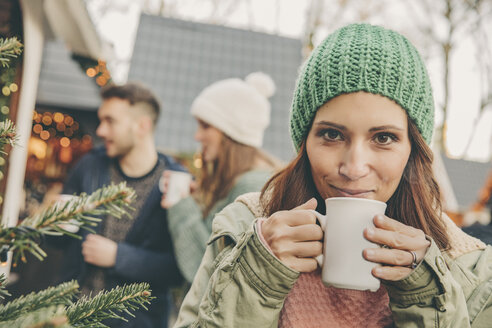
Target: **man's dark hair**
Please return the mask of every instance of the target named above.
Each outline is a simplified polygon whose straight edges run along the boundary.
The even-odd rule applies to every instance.
[[[113,85],[107,86],[102,89],[100,94],[103,100],[107,100],[111,98],[118,98],[123,100],[127,100],[132,106],[138,103],[143,103],[149,105],[151,110],[149,113],[153,119],[154,125],[156,124],[160,113],[160,105],[159,101],[152,91],[146,87],[141,84],[136,83],[128,83],[124,85]]]

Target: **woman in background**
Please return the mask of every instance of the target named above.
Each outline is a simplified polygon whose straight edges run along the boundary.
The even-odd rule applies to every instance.
[[[268,75],[258,72],[249,74],[244,80],[236,78],[227,79],[216,82],[205,88],[194,101],[191,107],[191,113],[198,123],[195,139],[201,144],[202,167],[197,184],[192,183],[192,194],[174,204],[168,203],[164,189],[161,206],[168,209],[168,222],[179,267],[186,280],[191,283],[202,259],[212,228],[212,221],[215,215],[242,194],[254,191],[259,191],[278,166],[278,162],[261,150],[265,128],[269,125],[271,106],[269,100],[275,90],[274,82]],[[165,171],[163,175],[165,186],[171,172]]]

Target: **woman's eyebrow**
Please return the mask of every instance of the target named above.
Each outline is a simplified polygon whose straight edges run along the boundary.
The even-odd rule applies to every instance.
[[[369,129],[370,132],[375,132],[385,130],[390,130],[405,131],[405,129],[395,125],[384,125],[375,127]],[[332,127],[336,128],[340,130],[347,130],[346,126],[327,121],[318,121],[320,122],[315,122],[315,125],[320,126],[325,126]]]
[[[336,128],[340,130],[347,130],[347,128],[343,125],[342,125],[327,121],[318,121],[320,122],[315,122],[315,125],[322,126],[327,126]]]
[[[375,132],[385,130],[393,130],[404,131],[405,129],[395,125],[384,125],[382,126],[374,127],[369,130],[371,132]]]

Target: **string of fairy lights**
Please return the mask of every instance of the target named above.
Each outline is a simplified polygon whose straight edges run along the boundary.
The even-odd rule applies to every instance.
[[[1,87],[0,106],[0,121],[3,121],[6,117],[7,119],[10,112],[10,99],[13,94],[17,92],[18,92],[19,88],[17,84],[13,82],[7,82]]]
[[[111,76],[106,66],[106,65],[105,61],[99,60],[98,60],[96,65],[92,67],[87,68],[85,71],[86,75],[91,78],[94,78],[96,83],[101,87],[105,86],[107,84],[111,81]]]
[[[33,155],[39,160],[44,160],[49,155],[58,155],[57,158],[61,163],[67,164],[71,163],[73,156],[73,152],[78,150],[87,151],[92,145],[92,137],[87,134],[83,134],[80,130],[79,123],[70,115],[59,112],[47,112],[41,113],[34,111],[33,115],[32,136],[29,142],[29,149],[28,153]],[[37,167],[39,171],[43,167]],[[50,147],[54,149],[50,151]]]
[[[91,136],[82,132],[76,119],[70,115],[59,112],[41,112],[34,110],[32,120],[32,131],[28,146],[28,161],[26,169],[26,179],[35,178],[61,179],[72,162],[92,148],[93,141]],[[11,102],[13,94],[19,91],[19,85],[14,82],[16,77],[16,66],[1,70],[0,76],[0,121],[12,116]],[[72,59],[79,63],[84,73],[101,88],[111,82],[111,76],[104,61],[91,59],[73,54]],[[4,179],[5,158],[0,155],[0,182]],[[0,194],[0,205],[4,200]]]
[[[0,103],[0,121],[4,121],[9,116],[10,112],[10,101],[11,97],[14,93],[18,92],[18,84],[9,81],[15,74],[15,70],[11,69],[7,69],[3,74],[0,74],[0,81],[4,81],[2,88],[1,86]],[[5,178],[4,170],[6,162],[5,158],[2,156],[0,156],[0,182]],[[0,194],[0,204],[4,203],[3,202],[3,198]]]
[[[59,166],[68,166],[77,156],[86,152],[92,147],[92,139],[90,135],[82,133],[78,122],[70,115],[59,112],[52,112],[48,111],[41,113],[34,110],[33,117],[32,134],[29,144],[29,155],[33,165],[28,164],[27,175],[42,175],[55,178],[62,178],[64,173]],[[111,82],[111,75],[107,68],[105,61],[92,59],[74,54],[72,54],[72,59],[78,62],[82,69],[89,78],[93,79],[98,86],[102,87]]]

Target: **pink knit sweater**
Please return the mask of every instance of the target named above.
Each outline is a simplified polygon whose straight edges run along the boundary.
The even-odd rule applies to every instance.
[[[320,276],[320,269],[314,272],[301,274],[285,301],[284,306],[280,314],[279,327],[286,328],[294,327],[298,328],[337,327],[369,327],[384,327],[392,324],[391,312],[389,308],[389,300],[386,290],[382,287],[376,292],[341,289],[323,286]]]
[[[380,328],[390,325],[392,321],[388,295],[382,286],[377,292],[352,290],[327,287],[321,282],[321,269],[309,273],[302,273],[286,298],[279,320],[279,328],[302,328],[331,327],[344,328],[355,327]],[[261,225],[265,219],[261,218],[257,223],[257,229],[260,239],[267,248],[270,249],[261,232]]]
[[[309,273],[302,273],[287,296],[280,314],[279,323],[279,328],[306,328],[329,327],[345,328],[352,327],[386,327],[392,324],[391,311],[389,307],[389,298],[383,286],[375,292],[333,288],[324,286],[321,280],[321,269]],[[467,235],[446,216],[442,215],[451,244],[451,248],[445,252],[453,259],[477,249],[483,249],[487,246],[478,239]],[[256,227],[259,237],[268,250],[268,243],[264,240],[261,230],[262,223],[266,219],[261,217],[262,210],[258,200],[259,193],[250,193],[237,199],[248,206],[258,219]]]

